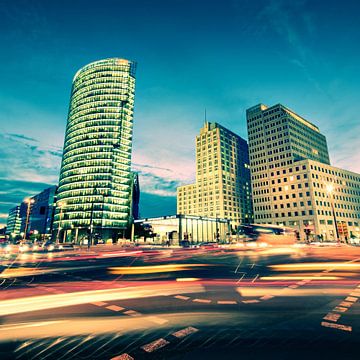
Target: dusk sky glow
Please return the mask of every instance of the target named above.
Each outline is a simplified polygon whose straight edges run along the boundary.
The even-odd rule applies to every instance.
[[[204,122],[204,108],[209,121],[215,121],[247,139],[245,110],[261,102],[268,105],[283,104],[316,125],[327,138],[331,164],[351,171],[360,172],[360,126],[358,104],[360,89],[360,3],[356,1],[256,0],[209,0],[133,0],[103,0],[99,2],[80,0],[2,0],[0,8],[0,38],[3,50],[0,54],[0,117],[1,121],[0,172],[0,225],[4,225],[10,208],[58,181],[72,80],[77,70],[90,62],[111,57],[120,57],[137,61],[133,149],[133,169],[140,172],[141,215],[145,217],[176,213],[176,187],[193,181],[195,177],[195,138]]]

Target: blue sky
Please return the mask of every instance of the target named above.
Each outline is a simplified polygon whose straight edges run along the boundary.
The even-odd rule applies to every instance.
[[[2,0],[0,10],[0,120],[0,225],[5,223],[8,210],[27,196],[35,194],[50,184],[57,184],[72,78],[78,69],[92,61],[109,57],[121,57],[138,61],[135,106],[133,157],[134,169],[139,171],[142,192],[141,215],[148,216],[174,213],[176,209],[176,186],[194,181],[194,139],[203,123],[205,107],[210,121],[217,121],[247,139],[245,109],[260,102],[270,105],[281,102],[317,125],[327,138],[332,164],[360,173],[359,116],[360,68],[360,2],[347,0],[339,1],[271,0],[265,1],[230,0],[214,1],[191,0],[146,1],[104,0],[96,2],[75,0],[41,1]]]

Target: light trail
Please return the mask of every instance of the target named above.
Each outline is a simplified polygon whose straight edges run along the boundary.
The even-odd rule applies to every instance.
[[[163,273],[183,271],[190,270],[194,268],[203,267],[207,267],[207,264],[168,264],[166,265],[143,266],[133,267],[110,267],[108,271],[112,274],[142,274],[159,273]]]
[[[292,264],[284,264],[274,265],[270,266],[270,268],[276,271],[287,271],[302,270],[300,271],[309,270],[324,270],[331,269],[360,270],[360,264],[352,263],[346,262],[348,263],[340,262],[342,263],[336,262],[338,263],[326,262],[320,262],[316,263],[312,263]]]
[[[0,316],[43,310],[52,309],[76,305],[101,301],[108,301],[129,299],[153,297],[154,296],[165,296],[184,293],[203,292],[204,288],[200,285],[196,284],[190,284],[181,286],[178,282],[173,284],[167,284],[166,289],[162,285],[138,287],[118,288],[77,292],[62,294],[46,295],[6,300],[0,302]]]

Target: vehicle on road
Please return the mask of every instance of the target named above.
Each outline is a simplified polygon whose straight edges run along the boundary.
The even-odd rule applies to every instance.
[[[51,241],[47,241],[42,245],[42,249],[45,251],[51,251],[55,250],[55,243]]]
[[[55,249],[58,250],[73,250],[74,248],[74,244],[72,243],[62,243],[55,245]]]
[[[24,242],[20,244],[18,250],[19,248],[19,252],[24,253],[24,252],[28,252],[32,251],[34,244],[31,242]]]
[[[297,239],[296,232],[294,229],[277,225],[267,224],[250,224],[246,225],[240,225],[237,230],[237,234],[244,243],[256,242],[274,246],[289,245],[295,244]]]
[[[0,245],[0,251],[6,253],[10,253],[16,250],[16,246],[9,242],[2,242]]]

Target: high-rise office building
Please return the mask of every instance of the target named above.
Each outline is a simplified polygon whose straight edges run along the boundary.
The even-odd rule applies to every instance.
[[[7,220],[6,233],[11,235],[14,236],[19,235],[21,231],[21,224],[20,209],[20,205],[18,205],[10,209]]]
[[[63,154],[57,198],[57,206],[54,223],[55,233],[59,234],[59,228],[66,233],[62,238],[66,237],[76,241],[80,235],[94,230],[105,238],[114,238],[129,225],[131,206],[131,160],[136,63],[128,60],[116,58],[111,58],[90,63],[79,70],[73,80],[68,118],[65,137]]]
[[[194,215],[230,219],[233,227],[240,224],[252,222],[252,211],[248,146],[246,141],[239,136],[219,124],[206,122],[200,133],[196,138],[196,183],[179,187],[177,190],[177,214]]]
[[[281,104],[270,107],[260,104],[247,110],[247,119],[254,212],[254,219],[256,223],[270,223],[292,227],[296,229],[302,239],[344,239],[359,236],[360,202],[360,193],[359,188],[360,178],[358,174],[330,166],[326,140],[317,127]]]

